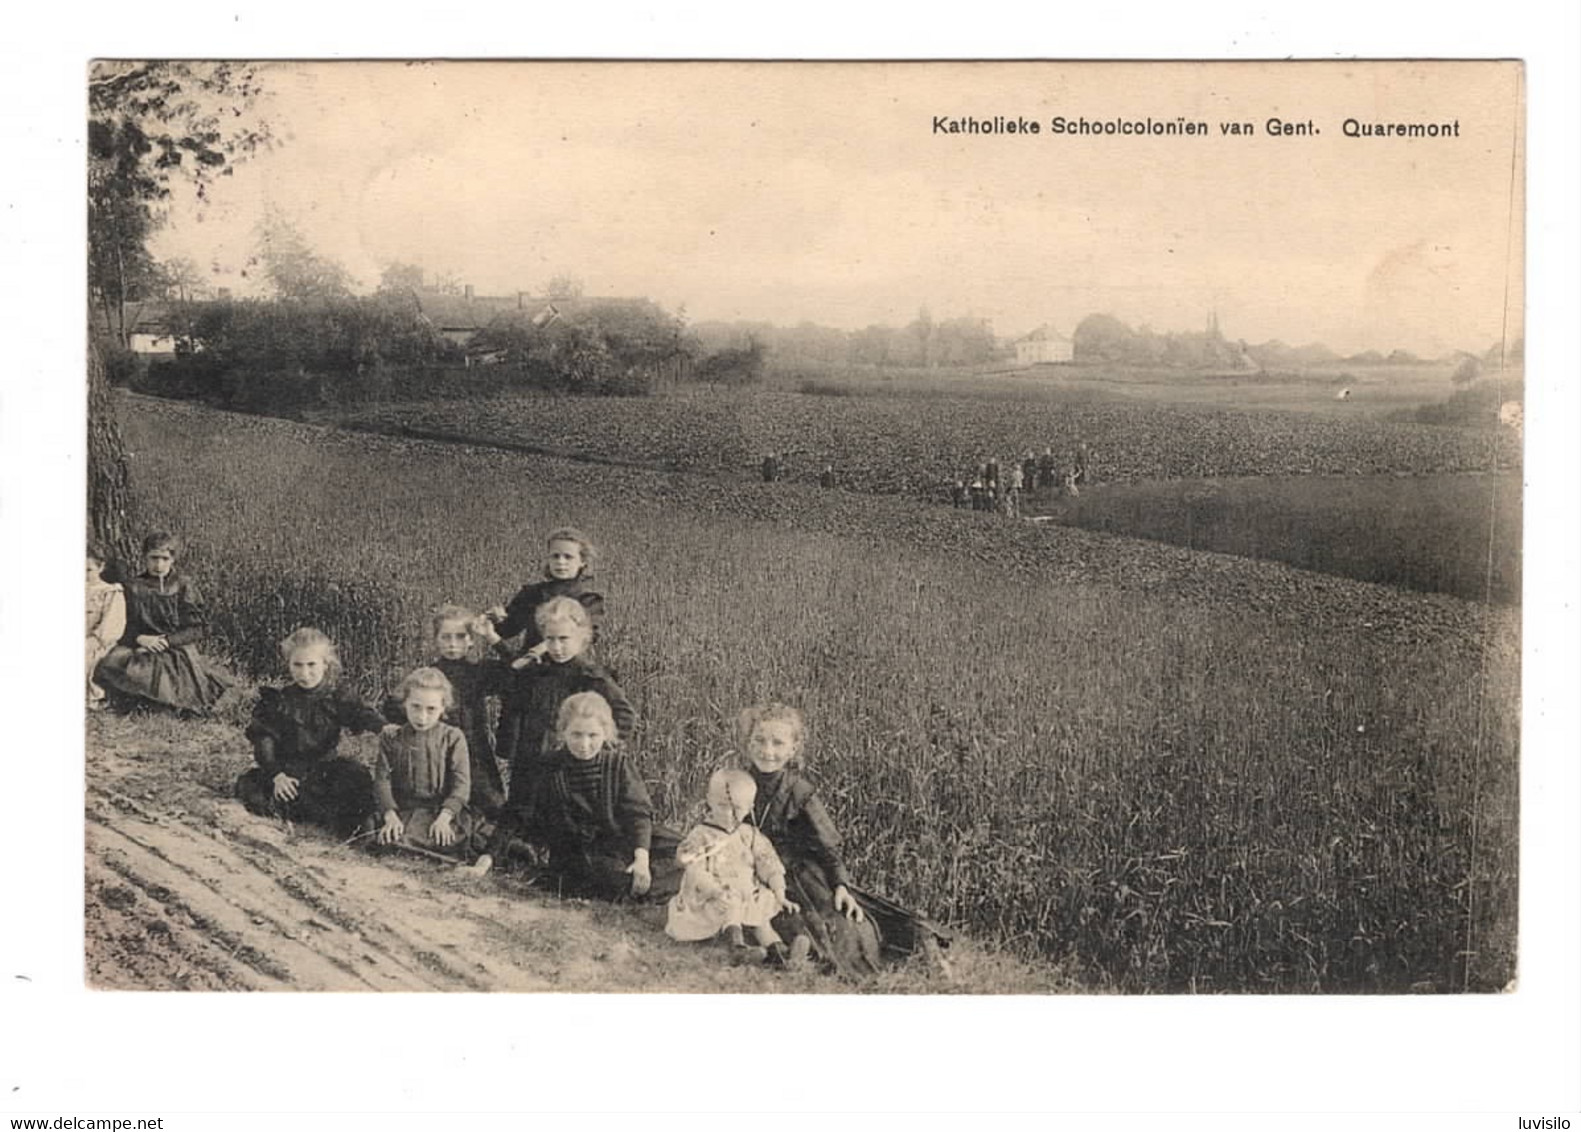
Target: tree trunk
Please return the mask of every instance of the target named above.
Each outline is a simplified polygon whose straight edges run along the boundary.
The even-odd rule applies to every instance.
[[[90,339],[88,361],[88,418],[87,473],[89,530],[94,538],[104,543],[117,564],[123,567],[136,563],[135,522],[128,462],[105,367],[96,343]]]

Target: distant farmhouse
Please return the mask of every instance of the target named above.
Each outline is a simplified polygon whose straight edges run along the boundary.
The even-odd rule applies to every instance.
[[[478,296],[471,285],[466,285],[460,293],[445,293],[424,289],[413,293],[421,316],[442,337],[465,351],[467,364],[496,364],[503,360],[503,352],[496,350],[474,350],[474,341],[485,328],[499,320],[524,320],[539,328],[546,327],[563,317],[568,318],[588,311],[627,307],[645,308],[652,305],[647,299],[600,297],[532,297],[523,292],[510,296]]]
[[[172,325],[170,304],[151,300],[128,304],[126,313],[127,345],[134,354],[152,359],[175,356],[177,350],[177,338]],[[104,312],[96,312],[94,318],[95,327],[102,333],[110,334],[113,324]]]
[[[1025,366],[1068,363],[1073,360],[1074,343],[1072,339],[1056,331],[1049,324],[1044,324],[1015,343],[1017,364]]]

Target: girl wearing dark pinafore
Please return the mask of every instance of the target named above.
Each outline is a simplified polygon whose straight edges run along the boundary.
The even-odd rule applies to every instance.
[[[571,598],[552,599],[538,610],[537,618],[544,645],[542,655],[513,673],[510,700],[518,714],[518,725],[508,733],[502,726],[498,754],[509,761],[510,777],[506,803],[500,815],[490,856],[498,860],[512,837],[522,836],[529,828],[540,781],[547,766],[562,703],[577,693],[596,692],[608,703],[615,731],[612,739],[629,740],[637,716],[628,698],[607,672],[584,656],[593,631],[585,607]]]
[[[571,527],[552,530],[547,539],[547,554],[543,580],[524,585],[506,605],[493,607],[483,614],[498,635],[495,645],[500,655],[514,659],[518,668],[531,664],[544,654],[543,638],[537,620],[537,611],[556,597],[573,598],[585,608],[592,630],[590,641],[595,642],[605,610],[605,597],[594,589],[592,567],[596,551],[586,535]],[[508,690],[502,700],[494,748],[501,759],[508,759],[519,744],[524,708]]]
[[[772,925],[786,941],[807,936],[813,954],[841,975],[860,978],[875,973],[883,954],[904,955],[949,945],[950,935],[921,915],[853,887],[842,856],[840,836],[813,783],[795,768],[806,738],[801,713],[785,705],[773,703],[746,709],[737,718],[737,733],[757,792],[752,815],[754,823],[774,844],[786,868],[786,893],[799,910],[780,912]]]
[[[387,721],[377,712],[340,684],[341,664],[333,642],[317,629],[301,628],[281,642],[280,649],[293,681],[281,688],[263,687],[246,731],[257,765],[237,778],[236,795],[251,812],[324,826],[342,836],[353,833],[367,812],[373,792],[372,776],[361,763],[337,755],[342,731],[380,732]]]
[[[234,684],[234,679],[195,647],[207,633],[207,610],[195,584],[175,570],[174,563],[182,548],[179,538],[166,532],[153,532],[143,540],[145,571],[124,584],[125,626],[119,641],[96,666],[93,679],[122,698],[147,700],[188,714],[207,715],[221,695]]]

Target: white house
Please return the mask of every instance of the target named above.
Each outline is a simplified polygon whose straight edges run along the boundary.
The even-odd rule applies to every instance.
[[[1073,358],[1073,341],[1045,323],[1015,343],[1017,364],[1025,366],[1048,364],[1070,363]]]

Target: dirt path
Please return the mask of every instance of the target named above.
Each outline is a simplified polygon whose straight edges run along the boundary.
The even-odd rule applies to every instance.
[[[625,908],[556,898],[505,876],[470,882],[426,861],[376,857],[320,835],[249,814],[225,793],[229,780],[248,764],[247,748],[235,726],[137,716],[88,720],[86,814],[86,978],[90,986],[111,989],[251,990],[837,992],[854,988],[813,972],[789,974],[729,966],[714,948],[676,944],[663,935],[661,908]],[[916,964],[898,968],[869,991],[1029,991],[1061,989],[1055,973],[966,949],[957,948],[952,981]]]

